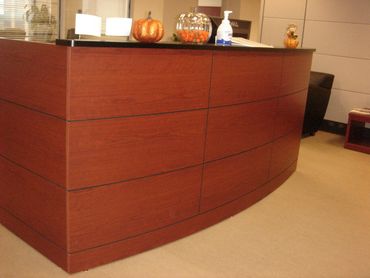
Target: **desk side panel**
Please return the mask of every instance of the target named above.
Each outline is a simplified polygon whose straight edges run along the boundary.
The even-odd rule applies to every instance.
[[[71,48],[70,87],[70,119],[87,119],[117,117],[122,116],[149,114],[206,108],[208,104],[208,99],[212,58],[211,51],[187,50],[155,49],[102,48],[101,48]]]
[[[277,104],[277,99],[256,102],[237,105],[233,105],[224,107],[210,108],[208,118],[207,135],[205,160],[209,161],[240,153],[267,143],[271,141],[273,137],[274,123],[274,119],[276,114]]]
[[[312,58],[312,53],[285,53],[283,60],[283,65],[281,81],[280,95],[285,95],[293,93],[304,90],[308,88]]]
[[[69,252],[75,252],[115,242],[152,231],[175,223],[198,214],[202,170],[202,166],[197,166],[169,173],[122,183],[93,188],[88,190],[74,191],[68,193],[69,202]]]
[[[161,115],[123,118],[76,122],[69,123],[69,189],[75,189],[129,180],[201,164],[203,159],[206,117],[207,113],[203,110],[195,111],[163,114]]]
[[[307,99],[307,89],[299,92],[279,97],[278,100],[278,106],[275,119],[275,123],[274,138],[277,138],[287,134],[294,129],[302,128],[302,125],[304,116],[306,99]]]
[[[272,150],[270,168],[270,178],[277,176],[295,162],[296,162],[298,158],[301,136],[301,128],[296,128],[285,135],[279,138],[273,142],[272,146]]]
[[[42,236],[42,237],[58,246],[59,248],[67,250],[66,237],[66,192],[61,188],[53,184],[21,167],[7,160],[0,156],[0,207],[8,213],[12,217],[19,220]]]
[[[278,176],[268,182],[263,186],[258,187],[256,190],[244,195],[237,199],[224,205],[196,216],[166,227],[134,237],[95,248],[89,249],[79,252],[68,254],[68,271],[72,273],[83,270],[129,256],[163,245],[167,243],[189,235],[219,222],[243,210],[257,202],[269,194],[284,182],[294,171],[296,165],[293,164]]]
[[[66,176],[66,146],[65,142],[66,134],[66,128],[65,121],[15,104],[0,100],[0,124],[1,128],[0,139],[0,154],[11,161],[61,186],[65,186]]]
[[[212,209],[239,198],[244,195],[254,190],[268,181],[271,152],[271,143],[263,146],[237,155],[207,163],[205,165],[203,177],[203,184],[201,200],[201,211],[206,211]]]
[[[44,44],[21,41],[0,39],[0,98],[16,103],[65,119],[66,117],[66,86],[67,56],[67,47],[57,46],[50,44]]]
[[[276,97],[279,93],[283,57],[281,53],[255,52],[238,52],[214,51],[214,58],[212,70],[212,75],[210,101],[210,107],[218,106],[242,103],[272,98]]]

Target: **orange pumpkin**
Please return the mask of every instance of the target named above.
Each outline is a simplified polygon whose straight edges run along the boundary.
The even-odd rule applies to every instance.
[[[297,48],[297,47],[299,43],[299,42],[296,38],[292,38],[289,37],[285,38],[284,43],[284,44],[286,48]]]
[[[133,35],[135,39],[141,42],[153,43],[158,41],[161,40],[164,34],[164,29],[162,24],[160,20],[152,19],[151,14],[151,12],[149,12],[148,17],[144,19],[140,19],[135,21],[134,23],[133,30]]]

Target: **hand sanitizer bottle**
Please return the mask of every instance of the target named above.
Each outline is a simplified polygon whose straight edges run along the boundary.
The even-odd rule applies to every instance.
[[[216,45],[231,46],[231,41],[233,33],[233,32],[229,19],[229,14],[233,12],[231,11],[224,11],[224,18],[222,21],[221,25],[218,27],[217,32],[217,36],[215,41],[216,43]]]

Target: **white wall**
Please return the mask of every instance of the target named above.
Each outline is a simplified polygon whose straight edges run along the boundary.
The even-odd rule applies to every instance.
[[[261,0],[186,0],[131,0],[131,17],[134,19],[143,18],[150,9],[153,17],[162,21],[164,25],[165,34],[163,40],[170,40],[174,31],[175,33],[176,22],[178,15],[183,12],[190,11],[191,7],[195,7],[198,5],[206,5],[214,6],[222,4],[222,10],[233,10],[232,18],[248,20],[252,21],[251,38],[253,40],[259,40],[259,29],[260,23],[259,21],[260,5]]]
[[[164,0],[131,0],[131,17],[135,20],[142,18],[144,18],[148,16],[148,12],[151,11],[152,13],[152,17],[156,19],[163,20],[163,10]]]
[[[248,20],[252,22],[251,28],[250,39],[255,41],[259,41],[260,19],[260,14],[261,0],[223,0],[222,11],[222,17],[224,10],[230,10],[234,12],[230,16],[230,18],[244,20]]]
[[[264,0],[262,13],[261,42],[281,47],[286,27],[290,22],[298,25],[298,32],[302,47],[316,49],[311,70],[331,73],[335,75],[335,79],[330,100],[325,119],[343,123],[347,122],[348,112],[355,107],[370,107],[370,0],[365,0]]]
[[[245,1],[241,1],[240,14],[240,19],[243,19],[248,20],[252,22],[252,26],[250,35],[250,39],[254,41],[259,41],[260,20],[260,14],[261,0],[247,0],[249,1],[243,0]]]

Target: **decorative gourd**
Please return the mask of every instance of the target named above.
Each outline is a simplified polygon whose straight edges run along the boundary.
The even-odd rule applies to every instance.
[[[141,42],[153,43],[154,42],[161,40],[164,34],[164,29],[162,24],[160,20],[152,19],[150,10],[148,16],[148,17],[144,19],[140,19],[135,21],[134,23],[133,30],[133,35],[135,39]]]
[[[288,38],[290,37],[284,39],[284,44],[286,48],[297,48],[297,47],[299,43],[299,41],[295,38]]]
[[[296,34],[297,26],[294,24],[289,24],[287,28],[285,40],[284,38],[284,44],[286,48],[297,48],[298,44],[299,44],[298,35]]]

